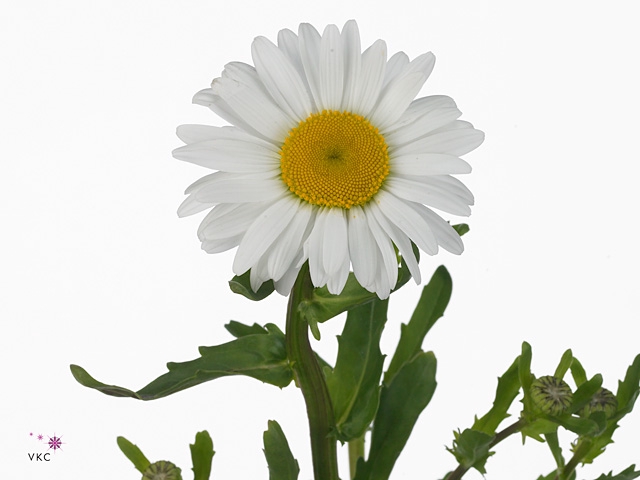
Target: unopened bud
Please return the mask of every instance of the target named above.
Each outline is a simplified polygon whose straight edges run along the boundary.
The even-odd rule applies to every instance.
[[[141,480],[182,480],[181,474],[181,470],[172,463],[167,461],[159,461],[150,465],[145,471]]]
[[[604,412],[606,417],[609,418],[616,413],[618,405],[617,399],[612,392],[604,388],[600,388],[594,395],[589,402],[580,412],[581,415],[588,416],[595,412]]]
[[[572,402],[573,395],[570,387],[562,380],[552,376],[544,376],[534,380],[530,387],[531,398],[535,406],[542,412],[553,416],[557,416],[563,414],[568,409]]]

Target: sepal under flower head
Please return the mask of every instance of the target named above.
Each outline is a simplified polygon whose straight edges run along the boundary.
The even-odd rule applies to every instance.
[[[149,465],[142,476],[142,480],[182,480],[181,473],[181,469],[172,463],[167,461],[159,461]]]
[[[555,416],[561,415],[567,411],[571,404],[573,399],[573,394],[571,389],[567,383],[560,379],[553,376],[542,376],[532,382],[530,389],[530,393],[533,404],[536,409],[543,413]]]
[[[321,34],[308,24],[301,24],[297,34],[289,30],[279,31],[277,45],[260,36],[252,43],[253,66],[238,62],[228,63],[220,77],[194,96],[194,103],[206,106],[234,126],[182,125],[177,132],[186,145],[173,151],[174,157],[218,171],[192,183],[178,212],[182,216],[210,210],[197,231],[204,250],[212,254],[238,247],[232,270],[239,276],[249,271],[251,287],[255,292],[265,282],[272,279],[278,292],[288,294],[302,265],[308,260],[313,285],[338,295],[344,287],[351,269],[361,286],[385,299],[398,279],[397,248],[417,283],[422,279],[412,243],[432,256],[441,248],[460,255],[464,247],[457,232],[432,209],[455,215],[469,215],[474,196],[454,175],[471,172],[471,166],[459,157],[481,145],[485,134],[459,118],[461,114],[452,98],[439,95],[414,99],[434,68],[435,56],[429,52],[410,60],[402,51],[388,58],[385,42],[379,40],[362,52],[357,22],[349,20],[341,31],[332,24]]]

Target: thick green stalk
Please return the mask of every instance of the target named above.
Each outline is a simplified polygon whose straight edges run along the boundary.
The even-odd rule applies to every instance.
[[[310,297],[314,288],[309,273],[308,265],[306,262],[300,272],[291,292],[287,311],[286,332],[287,355],[294,371],[297,383],[302,392],[306,405],[309,422],[314,473],[315,480],[338,480],[337,448],[335,433],[335,423],[333,409],[323,372],[311,347],[308,334],[309,328],[307,321],[301,315],[298,307],[300,302]]]
[[[365,446],[365,433],[360,437],[355,439],[348,442],[350,477],[351,479],[355,478],[358,458],[364,458]]]

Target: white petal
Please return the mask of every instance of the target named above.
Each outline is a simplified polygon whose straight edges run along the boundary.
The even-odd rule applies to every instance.
[[[321,105],[319,60],[320,56],[320,51],[321,37],[315,28],[309,24],[304,23],[299,26],[299,46],[301,59],[304,69],[313,97],[315,104],[319,106]]]
[[[464,251],[464,245],[460,236],[453,228],[451,225],[430,209],[419,204],[413,204],[412,206],[429,224],[432,228],[438,242],[443,248],[451,253],[459,255]]]
[[[266,266],[266,258],[262,257],[252,267],[250,273],[250,283],[251,289],[255,292],[257,292],[264,282],[269,279]]]
[[[269,252],[269,257],[267,263],[267,270],[270,278],[277,282],[294,264],[295,259],[299,257],[304,239],[304,235],[313,216],[313,208],[306,203],[300,202],[296,215],[294,216],[289,225],[278,238]]]
[[[311,279],[314,286],[319,287],[326,285],[327,279],[327,275],[323,265],[323,249],[325,225],[327,216],[325,212],[329,209],[321,209],[316,215],[313,229],[304,245],[304,256],[308,259]]]
[[[362,53],[361,70],[357,90],[353,97],[353,112],[368,117],[372,109],[378,100],[385,73],[387,49],[385,41],[378,40]]]
[[[362,58],[359,32],[357,24],[354,20],[350,20],[344,26],[341,35],[345,66],[344,69],[344,86],[342,104],[342,110],[353,111],[354,103],[356,99],[356,93],[359,85],[360,79]]]
[[[386,130],[386,133],[390,133],[415,121],[432,110],[443,108],[457,108],[455,102],[450,97],[442,95],[436,95],[432,96],[422,97],[412,101],[407,109],[398,120],[390,128]]]
[[[216,176],[210,180],[198,190],[195,194],[198,200],[205,203],[239,203],[267,201],[278,197],[282,195],[286,192],[286,188],[280,178],[276,177],[270,178],[261,178],[254,175],[219,172],[212,174]]]
[[[407,124],[393,132],[384,134],[385,139],[390,147],[396,148],[404,144],[412,142],[424,137],[436,129],[444,126],[453,122],[462,114],[456,107],[451,108],[440,108],[429,111],[411,123]]]
[[[215,204],[211,202],[200,202],[193,193],[184,200],[178,208],[177,213],[180,218],[181,218],[195,214],[212,207]]]
[[[382,270],[381,274],[386,276],[387,284],[392,288],[394,287],[397,281],[398,271],[398,262],[391,240],[378,223],[373,213],[367,212],[367,219],[369,228],[373,235],[382,257],[382,263],[380,266]]]
[[[341,106],[344,83],[344,61],[340,33],[336,25],[327,25],[323,33],[320,46],[319,69],[320,91],[321,102],[319,103],[320,108],[330,110],[339,110]]]
[[[236,247],[238,246],[242,238],[242,235],[237,235],[237,236],[220,239],[211,240],[207,240],[203,241],[201,247],[206,253],[211,254],[220,253]]]
[[[410,180],[403,177],[389,176],[386,180],[385,187],[388,191],[401,198],[412,202],[421,203],[455,215],[465,216],[469,216],[471,212],[468,203],[450,191],[436,187],[426,182],[433,177],[415,177],[421,180]]]
[[[296,266],[291,268],[278,280],[274,282],[275,286],[277,292],[284,296],[289,295],[291,291],[300,270],[300,266]],[[293,265],[297,265],[299,260],[301,259],[301,255],[294,261]]]
[[[410,239],[406,234],[390,221],[387,218],[382,212],[376,202],[368,202],[367,208],[375,217],[379,224],[397,247],[405,262],[414,280],[418,285],[421,281],[421,274],[416,256],[414,254]]]
[[[211,217],[204,219],[198,232],[201,240],[211,240],[240,235],[244,235],[249,228],[253,223],[264,211],[268,209],[271,203],[255,202],[257,203],[233,204],[225,204],[216,206],[211,213]],[[223,210],[220,207],[228,207]],[[220,212],[215,215],[216,211]]]
[[[348,251],[348,241],[347,224],[344,210],[340,208],[327,208],[322,212],[326,217],[324,227],[324,237],[322,254],[323,266],[329,276],[336,274],[344,264],[349,262]]]
[[[269,139],[260,133],[235,112],[219,95],[212,94],[213,90],[209,88],[196,93],[193,98],[193,103],[208,107],[210,109],[220,117],[228,122],[257,137],[262,138],[270,142],[275,143],[274,140]]]
[[[282,233],[298,210],[299,200],[289,195],[287,195],[272,205],[250,226],[242,240],[238,249],[233,265],[233,271],[238,275],[242,274],[255,265],[262,256],[271,246],[277,237]]]
[[[298,73],[304,85],[311,104],[312,111],[317,111],[311,88],[305,72],[300,53],[300,42],[298,37],[292,30],[284,29],[278,33],[278,47],[287,57]]]
[[[279,168],[280,162],[279,155],[269,148],[265,148],[261,143],[250,142],[243,139],[220,138],[220,139],[197,142],[175,149],[172,153],[175,158],[209,168],[228,172],[249,173],[259,171],[270,171]]]
[[[258,74],[268,91],[280,107],[292,118],[298,122],[308,117],[311,112],[312,105],[305,86],[300,77],[297,70],[287,58],[283,52],[267,39],[263,37],[257,37],[252,44],[252,55]]]
[[[433,132],[429,135],[418,140],[399,147],[394,151],[394,155],[402,155],[416,153],[437,153],[448,154],[456,156],[461,156],[477,148],[484,141],[484,133],[478,130],[467,128],[459,128],[461,125],[456,122],[452,122],[455,126],[453,130],[437,132]]]
[[[422,250],[431,255],[435,255],[438,250],[438,246],[437,241],[429,225],[425,222],[423,218],[419,215],[403,201],[392,194],[381,190],[376,194],[376,200],[381,211],[388,220],[399,228],[403,232]]]
[[[204,230],[212,223],[218,221],[220,218],[229,214],[244,204],[218,204],[212,208],[210,212],[204,217],[199,226],[197,232],[197,236],[203,242],[206,238],[204,234]],[[245,204],[248,205],[254,205],[252,204]]]
[[[405,175],[434,175],[457,174],[465,174],[471,172],[471,166],[465,161],[456,156],[443,154],[422,153],[424,154],[415,154],[395,156],[390,156],[390,169],[394,174]]]
[[[212,84],[212,91],[226,102],[226,103],[235,113],[239,117],[262,135],[272,141],[281,143],[286,136],[290,128],[294,125],[291,120],[272,100],[264,88],[258,89],[244,78],[231,72],[228,76],[215,79]]]
[[[327,284],[327,288],[330,293],[337,295],[341,293],[345,285],[348,278],[350,264],[347,257],[346,261],[342,263],[338,271],[328,279]]]
[[[431,176],[427,179],[423,179],[419,177],[405,177],[411,180],[417,180],[424,181],[429,185],[454,194],[464,200],[470,205],[474,205],[474,197],[471,191],[459,180],[449,175],[439,175],[435,176]]]
[[[387,63],[385,77],[383,83],[383,87],[387,84],[392,80],[399,76],[402,71],[410,64],[408,56],[404,52],[400,51],[395,54],[389,59]]]
[[[382,93],[379,101],[370,116],[370,122],[380,130],[384,130],[395,123],[404,112],[420,90],[427,78],[421,73],[415,72],[396,79],[392,81],[387,85]]]
[[[357,206],[352,206],[347,213],[348,229],[349,255],[356,278],[361,285],[366,288],[370,288],[374,284],[376,268],[375,261],[375,252],[377,248],[374,238],[369,228],[367,221],[367,217],[361,207]]]

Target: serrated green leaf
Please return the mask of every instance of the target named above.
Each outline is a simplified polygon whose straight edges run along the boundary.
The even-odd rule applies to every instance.
[[[374,421],[368,458],[366,462],[359,460],[355,480],[387,480],[397,459],[405,445],[414,426],[421,412],[425,409],[432,397],[436,387],[435,375],[436,371],[436,359],[432,352],[420,352],[410,361],[403,365],[388,385],[384,385],[382,389],[378,411]]]
[[[328,372],[326,380],[331,398],[335,416],[338,440],[345,442],[362,436],[376,415],[380,392],[379,383],[383,367],[384,359],[379,347],[380,338],[386,321],[388,300],[375,299],[371,302],[349,310],[342,335],[338,337],[339,348],[336,364],[333,372]]]
[[[452,290],[452,279],[444,266],[440,266],[434,273],[430,281],[423,289],[421,296],[408,324],[401,324],[401,335],[398,345],[384,377],[385,384],[389,383],[402,366],[413,358],[421,349],[422,344],[426,335],[438,319],[442,317],[450,299]]]
[[[145,456],[139,448],[124,437],[118,435],[117,440],[117,444],[120,449],[129,460],[133,463],[135,468],[141,473],[145,474],[144,473],[151,463]]]
[[[455,224],[457,225],[452,225],[452,227],[462,238],[462,236],[470,231],[470,228],[468,224]]]
[[[587,376],[585,371],[578,359],[574,357],[571,364],[570,368],[572,376],[577,387],[579,387],[587,381]]]
[[[598,423],[591,419],[578,417],[568,415],[564,415],[560,417],[553,417],[547,416],[546,418],[551,420],[566,429],[575,433],[580,436],[595,436],[600,430]]]
[[[555,470],[549,474],[545,476],[539,476],[537,480],[557,480],[558,478],[558,472],[559,471]],[[576,480],[576,472],[574,471],[565,479],[568,480]]]
[[[544,442],[543,435],[551,434],[557,431],[558,427],[557,423],[551,420],[544,418],[538,418],[524,426],[521,430],[523,437],[529,437],[535,440],[540,442]]]
[[[483,432],[489,435],[494,435],[498,427],[503,420],[509,416],[507,412],[520,390],[519,368],[520,358],[518,356],[509,368],[502,376],[498,378],[498,384],[495,397],[492,408],[485,415],[474,422],[472,429]]]
[[[568,412],[572,414],[577,412],[587,404],[602,385],[602,377],[600,374],[596,374],[588,381],[581,384],[574,393],[571,406],[569,407]]]
[[[265,328],[255,323],[252,325],[247,325],[233,320],[225,325],[225,329],[232,335],[237,338],[249,335],[258,334],[267,334],[268,332]]]
[[[193,467],[192,469],[194,473],[194,480],[209,480],[211,472],[212,460],[215,453],[212,440],[208,432],[205,430],[196,434],[195,440],[194,444],[190,444],[190,449]]]
[[[300,302],[298,307],[301,314],[310,324],[313,322],[322,323],[354,307],[359,306],[378,298],[376,294],[368,291],[357,282],[353,273],[350,273],[343,291],[338,295],[334,295],[329,292],[327,287],[317,288],[313,290],[311,297]],[[403,259],[401,259],[401,266],[398,272],[398,279],[395,287],[392,291],[396,291],[406,284],[411,277],[411,275]]]
[[[484,475],[486,472],[485,465],[488,457],[493,454],[489,450],[495,436],[471,429],[467,429],[460,433],[455,432],[455,438],[453,448],[447,450],[455,456],[458,463],[467,469],[474,468]]]
[[[108,395],[129,397],[144,400],[151,400],[163,397],[208,381],[231,375],[245,375],[282,388],[291,382],[293,375],[287,356],[284,335],[274,324],[266,324],[267,334],[247,335],[227,343],[211,347],[199,347],[200,357],[191,361],[167,364],[169,372],[157,378],[137,392],[120,387],[104,384],[94,379],[82,368],[74,365],[70,366],[74,377],[84,386],[98,390]]]
[[[635,358],[631,366],[627,370],[624,380],[619,382],[616,396],[618,403],[618,410],[628,413],[632,410],[640,392],[640,355],[635,357]]]
[[[570,367],[572,363],[573,359],[571,348],[565,351],[553,376],[557,378],[562,380]]]
[[[269,296],[275,289],[273,281],[271,280],[264,282],[257,292],[254,292],[250,284],[250,270],[239,276],[235,276],[228,282],[230,288],[234,293],[239,294],[253,301],[259,301]]]
[[[280,426],[276,421],[270,420],[268,423],[268,430],[263,433],[264,451],[269,470],[269,480],[297,480],[299,472],[298,461],[293,457],[286,438]]]
[[[565,462],[559,442],[557,431],[548,434],[544,434],[546,442],[550,449],[556,463],[558,469],[563,469]]]
[[[614,476],[612,471],[605,475],[603,474],[595,480],[632,480],[640,477],[640,471],[635,471],[635,464],[634,464],[618,474]]]
[[[531,372],[531,367],[532,353],[531,346],[527,342],[523,342],[522,347],[521,354],[519,358],[519,375],[520,383],[522,387],[525,394],[525,398],[527,398],[533,380],[533,376]]]

